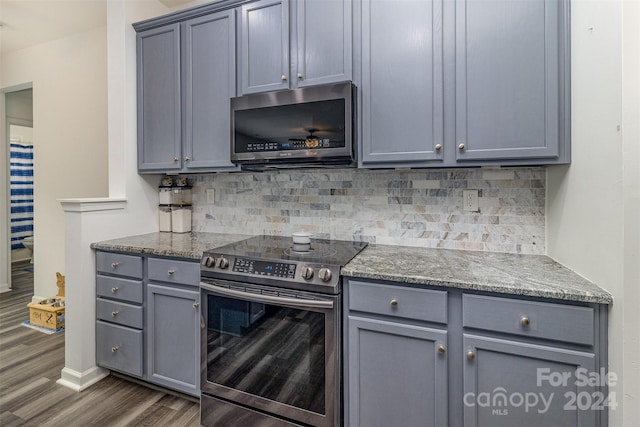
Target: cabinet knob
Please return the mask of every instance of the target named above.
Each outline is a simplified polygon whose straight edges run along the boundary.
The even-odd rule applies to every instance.
[[[112,264],[111,262],[111,267],[115,269],[116,268],[120,265],[119,264],[118,262],[113,262]]]
[[[466,356],[469,361],[473,361],[475,358],[476,357],[474,352],[470,350],[471,351],[468,351]]]
[[[465,145],[464,143],[460,143],[458,146],[459,150],[463,150],[465,149]]]
[[[184,160],[186,161],[190,161],[191,160],[189,156],[185,156]]]
[[[111,350],[114,353],[118,351],[120,347],[118,346],[113,346]]]
[[[198,302],[194,302],[193,305],[194,309],[198,309],[198,308],[200,304]]]
[[[112,287],[111,289],[112,293],[116,293],[119,289],[118,287]]]
[[[171,276],[175,273],[175,270],[168,270],[168,275]]]
[[[180,159],[176,156],[174,156],[173,159],[174,162],[176,162]]]
[[[444,355],[446,351],[446,347],[445,349],[444,345],[439,345],[437,349],[437,350],[440,355]]]
[[[112,314],[112,317],[116,317],[119,313],[119,311],[114,311],[110,314]]]
[[[436,144],[435,146],[435,150],[438,151],[440,151],[442,149],[442,145],[440,144]]]
[[[393,307],[397,307],[398,305],[398,300],[394,299],[393,298],[390,302],[390,305]]]
[[[303,75],[302,73],[298,73],[297,76],[298,79],[303,79]]]
[[[520,320],[520,322],[523,327],[527,327],[530,326],[530,320],[527,316],[523,316]]]
[[[282,82],[283,81],[286,81],[287,80],[287,76],[283,74],[281,77]]]

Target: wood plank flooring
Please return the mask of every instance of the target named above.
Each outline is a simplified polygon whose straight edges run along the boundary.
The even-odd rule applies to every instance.
[[[0,294],[0,426],[118,426],[199,426],[199,403],[113,376],[108,377],[79,393],[55,383],[64,365],[64,333],[49,335],[24,327],[20,324],[29,317],[27,305],[33,294],[33,273],[29,271],[31,265],[27,262],[14,264],[12,268],[12,291]]]

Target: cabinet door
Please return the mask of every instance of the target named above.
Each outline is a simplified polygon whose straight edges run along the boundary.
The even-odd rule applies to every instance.
[[[199,292],[154,284],[147,284],[147,375],[148,381],[194,395],[199,395],[200,350],[199,307]]]
[[[348,380],[348,392],[349,406],[345,415],[349,425],[370,427],[379,426],[447,426],[448,411],[447,400],[447,356],[438,352],[439,345],[446,351],[447,339],[447,331],[371,319],[348,316],[348,347],[345,359],[349,369]]]
[[[176,170],[181,168],[181,110],[180,73],[180,37],[179,24],[173,24],[137,33],[137,67],[138,125],[138,167],[139,171],[166,170]]]
[[[185,111],[184,168],[188,170],[219,168],[235,168],[230,159],[230,98],[236,95],[235,43],[236,39],[235,10],[232,9],[189,20],[184,23],[185,38],[184,49]]]
[[[382,167],[389,167],[389,163],[423,166],[442,159],[443,129],[444,124],[443,83],[442,0],[362,0],[362,79],[360,92],[362,100],[362,162],[366,167],[373,166],[378,162]]]
[[[581,368],[590,373],[595,371],[595,359],[594,354],[557,348],[464,334],[465,361],[463,370],[464,382],[464,427],[487,426],[495,427],[506,426],[536,427],[544,425],[553,426],[596,426],[597,410],[575,410],[572,406],[584,405],[588,396],[589,404],[596,403],[593,387],[577,387],[580,383],[575,370]],[[559,378],[566,377],[564,381]]]
[[[455,40],[456,52],[456,96],[455,141],[458,162],[487,159],[558,158],[565,130],[564,121],[568,118],[563,110],[565,77],[568,86],[568,53],[563,49],[564,31],[568,31],[568,24],[561,25],[566,5],[564,1],[552,0],[520,1],[504,0],[460,0],[455,2],[456,30]]]
[[[352,80],[352,7],[351,0],[301,0],[297,1],[296,24],[297,62],[297,69],[292,71],[291,77],[296,79],[297,87],[347,81]]]
[[[289,88],[289,0],[261,0],[241,6],[241,46],[240,77],[242,88],[242,94],[255,93]]]

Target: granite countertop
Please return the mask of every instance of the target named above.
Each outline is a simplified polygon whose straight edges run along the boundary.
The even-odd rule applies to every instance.
[[[342,269],[342,275],[347,276],[402,282],[430,286],[443,286],[455,288],[574,301],[609,304],[614,303],[611,294],[550,258],[542,255],[525,255],[472,251],[379,245],[370,245]]]
[[[200,259],[204,251],[249,238],[250,236],[238,234],[221,234],[196,232],[182,233],[156,232],[94,243],[91,244],[91,248],[100,250],[139,254],[146,254],[162,256],[168,256],[189,259]]]

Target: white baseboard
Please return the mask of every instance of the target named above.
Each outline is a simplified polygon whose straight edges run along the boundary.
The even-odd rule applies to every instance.
[[[0,284],[0,293],[2,293],[7,292],[12,290],[9,286],[8,282],[3,284]]]
[[[61,377],[56,383],[71,389],[77,392],[80,392],[94,384],[109,375],[110,371],[99,367],[94,367],[81,373],[65,367],[61,372]]]

